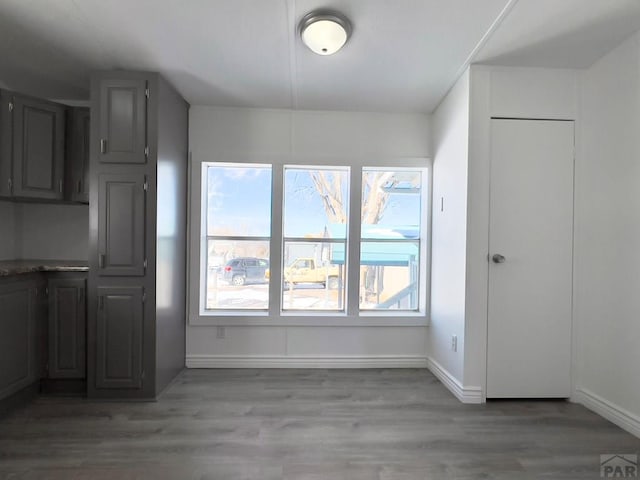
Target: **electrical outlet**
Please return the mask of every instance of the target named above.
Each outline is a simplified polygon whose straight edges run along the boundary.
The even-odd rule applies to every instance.
[[[451,342],[451,347],[452,351],[457,352],[457,335],[452,335]]]
[[[220,339],[224,339],[226,336],[226,328],[223,326],[218,326],[216,332],[216,338]]]

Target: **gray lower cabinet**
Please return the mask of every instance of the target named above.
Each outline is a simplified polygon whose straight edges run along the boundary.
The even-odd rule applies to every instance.
[[[86,304],[85,300],[86,284],[85,278],[51,278],[48,282],[48,292],[49,304],[48,315],[49,319],[48,338],[48,379],[82,379],[86,377]]]
[[[143,371],[143,324],[144,320],[143,295],[144,291],[142,287],[132,286],[125,287],[97,287],[98,303],[96,337],[96,387],[103,389],[138,389],[142,387]]]
[[[145,272],[145,199],[146,177],[141,174],[100,174],[98,180],[98,188],[99,192],[98,203],[98,276],[143,276]]]
[[[0,284],[0,399],[5,398],[36,382],[39,378],[38,357],[39,327],[38,322],[41,311],[39,304],[43,289],[38,287],[37,281],[21,280]]]
[[[58,200],[62,200],[64,196],[63,188],[65,135],[65,108],[61,105],[38,99],[14,94],[11,100],[13,140],[12,138],[13,166],[11,192],[13,196]]]
[[[137,164],[145,164],[148,156],[147,129],[147,80],[143,78],[108,78],[101,81],[98,86],[99,94],[99,101],[97,105],[100,147],[98,161],[102,163]]]

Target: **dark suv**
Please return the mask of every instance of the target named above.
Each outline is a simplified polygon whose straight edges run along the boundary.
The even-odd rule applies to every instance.
[[[269,261],[265,259],[250,257],[239,257],[231,260],[227,262],[223,269],[223,279],[233,285],[240,286],[249,283],[263,283],[268,281],[268,277]]]

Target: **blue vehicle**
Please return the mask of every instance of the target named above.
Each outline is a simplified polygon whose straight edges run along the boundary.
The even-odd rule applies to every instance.
[[[269,260],[251,257],[238,257],[227,262],[223,269],[223,279],[232,285],[241,286],[250,283],[264,283],[268,281]]]

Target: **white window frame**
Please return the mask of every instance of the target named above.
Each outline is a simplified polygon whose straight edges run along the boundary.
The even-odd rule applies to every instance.
[[[344,306],[342,310],[315,310],[289,309],[285,308],[283,295],[281,289],[278,300],[278,305],[281,315],[289,317],[299,315],[306,316],[339,316],[344,317],[348,311],[348,294],[349,278],[348,274],[349,270],[348,265],[345,265],[347,276],[344,280],[343,284],[344,293],[343,298]],[[342,170],[346,172],[349,178],[348,192],[349,200],[349,209],[351,208],[351,189],[353,184],[351,182],[352,169],[350,165],[344,165],[338,166],[289,164],[285,164],[280,167],[282,178],[282,187],[284,191],[284,174],[286,169],[317,170]],[[348,229],[344,239],[301,238],[297,237],[287,237],[284,233],[284,221],[283,219],[279,243],[276,247],[281,251],[284,250],[285,242],[287,241],[299,243],[318,243],[324,241],[328,243],[344,243],[348,249],[350,234]],[[283,197],[279,199],[280,207],[284,213],[285,202],[284,195],[280,195]],[[346,217],[350,219],[350,211],[348,209]],[[281,258],[279,265],[282,270],[283,263]],[[279,273],[279,278],[283,278],[281,269]]]
[[[274,158],[263,156],[259,158],[191,159],[189,165],[189,201],[188,210],[189,227],[188,254],[189,264],[187,284],[188,292],[188,321],[191,326],[335,326],[428,326],[430,299],[430,281],[432,169],[429,159],[412,157],[396,158],[353,158],[281,156]],[[202,175],[204,164],[223,164],[272,165],[272,226],[282,226],[283,216],[283,198],[284,166],[309,167],[350,167],[349,202],[349,216],[359,221],[350,221],[347,234],[347,247],[346,308],[344,312],[282,310],[281,300],[282,282],[271,282],[269,290],[269,310],[205,310],[206,262],[206,217],[202,215],[203,200],[206,193],[206,177]],[[359,285],[361,226],[360,218],[361,204],[362,169],[368,167],[397,171],[423,169],[422,185],[428,189],[426,195],[422,195],[420,246],[420,264],[419,311],[387,310],[359,310],[359,288],[350,288],[351,285]],[[282,255],[283,233],[282,228],[272,228],[270,244],[270,278],[282,277]]]
[[[213,235],[209,235],[208,230],[208,223],[207,213],[203,214],[201,209],[201,239],[200,250],[201,261],[207,266],[207,260],[208,242],[211,237],[221,240],[253,241],[269,243],[271,248],[271,236]],[[232,315],[236,312],[264,315],[268,313],[268,308],[227,310],[219,309],[205,309],[206,301],[207,278],[208,274],[207,268],[203,268],[200,278],[200,296],[201,300],[200,311],[200,315]],[[201,202],[201,207],[207,200],[208,178],[204,173],[207,168],[213,164],[219,167],[239,167],[239,162],[203,162],[201,165],[201,183],[202,187]],[[273,169],[272,165],[256,163],[249,164],[245,163],[242,165],[267,169],[272,173]],[[271,230],[273,223],[272,221],[269,228]],[[271,195],[271,201],[273,201],[273,195]]]

